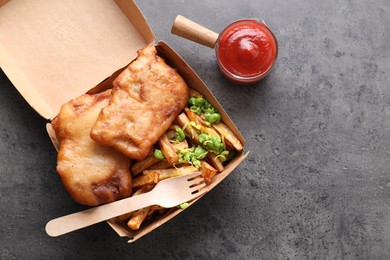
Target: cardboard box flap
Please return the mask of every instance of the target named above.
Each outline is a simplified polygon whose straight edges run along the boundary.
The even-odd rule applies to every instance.
[[[82,0],[72,0],[64,4],[62,0],[42,0],[28,1],[16,0],[6,1],[2,0],[0,8],[0,65],[2,69],[21,94],[38,113],[48,120],[57,115],[61,105],[93,88],[120,68],[126,67],[136,56],[136,51],[155,41],[153,33],[139,9],[133,1],[119,0]]]

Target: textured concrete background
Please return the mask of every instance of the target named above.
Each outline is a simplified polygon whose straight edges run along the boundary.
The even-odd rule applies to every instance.
[[[250,156],[225,181],[187,211],[134,244],[128,245],[104,223],[58,238],[49,238],[43,230],[48,220],[83,208],[72,201],[62,187],[55,170],[56,154],[45,131],[45,121],[34,112],[14,88],[4,74],[0,72],[0,249],[1,259],[276,259],[390,259],[390,4],[389,0],[321,1],[285,0],[265,1],[234,0],[226,1],[199,0],[195,1],[170,1],[136,0],[157,36],[167,42],[188,62],[207,84],[246,138]],[[233,20],[245,17],[262,17],[273,29],[280,43],[278,62],[271,75],[256,86],[241,87],[230,84],[218,72],[212,50],[177,37],[170,34],[170,27],[177,14],[182,14],[218,32]]]

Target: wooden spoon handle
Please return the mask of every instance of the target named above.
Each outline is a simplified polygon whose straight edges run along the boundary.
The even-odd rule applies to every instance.
[[[198,43],[211,48],[214,48],[218,38],[218,34],[184,17],[180,15],[178,15],[175,20],[173,24],[171,29],[171,33],[187,39]]]

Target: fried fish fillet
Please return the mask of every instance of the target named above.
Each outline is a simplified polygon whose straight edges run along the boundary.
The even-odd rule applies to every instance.
[[[111,90],[94,95],[85,94],[63,105],[58,116],[52,122],[53,127],[60,142],[60,147],[57,160],[57,170],[65,187],[73,199],[81,204],[93,206],[110,202],[119,199],[130,196],[132,189],[132,179],[129,168],[130,164],[130,159],[126,157],[115,149],[103,146],[97,143],[90,138],[90,132],[101,109],[107,105],[111,96]]]
[[[102,145],[113,147],[130,158],[141,160],[145,158],[150,152],[153,145],[163,133],[167,130],[179,113],[185,106],[189,96],[189,91],[186,84],[176,70],[167,65],[163,59],[157,55],[156,49],[152,44],[137,52],[139,56],[114,80],[113,84],[112,97],[108,106],[101,111],[96,122],[91,132],[91,138]]]

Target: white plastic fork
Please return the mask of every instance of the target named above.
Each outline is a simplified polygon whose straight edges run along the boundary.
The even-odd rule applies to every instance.
[[[157,184],[152,191],[142,194],[85,210],[54,219],[48,222],[45,229],[48,235],[54,237],[62,235],[91,225],[143,208],[154,205],[159,205],[166,208],[174,207],[180,204],[194,199],[207,192],[207,189],[201,189],[206,186],[200,172],[195,173],[168,179],[162,181]]]

